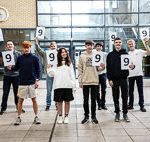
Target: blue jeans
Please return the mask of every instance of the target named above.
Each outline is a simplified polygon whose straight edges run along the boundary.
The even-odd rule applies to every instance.
[[[46,103],[46,106],[49,107],[51,106],[51,95],[53,84],[53,77],[51,77],[47,75],[46,81],[47,89]]]

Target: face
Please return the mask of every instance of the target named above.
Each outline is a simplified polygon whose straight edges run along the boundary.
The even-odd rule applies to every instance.
[[[12,41],[8,41],[6,45],[6,49],[10,51],[14,50],[14,45]]]
[[[101,51],[102,50],[102,46],[98,45],[97,44],[96,49],[97,51]]]
[[[117,51],[121,49],[122,45],[122,41],[120,40],[115,40],[114,43],[115,48]]]
[[[54,42],[53,41],[50,45],[50,49],[53,50],[57,49],[57,44]]]
[[[63,59],[67,58],[67,54],[66,50],[62,49],[61,56]]]
[[[135,42],[133,41],[129,41],[128,43],[128,47],[130,51],[136,50],[135,49]]]
[[[29,54],[31,51],[31,47],[23,47],[23,50],[24,54]]]
[[[85,46],[88,52],[91,52],[93,50],[94,46],[93,44],[86,44]]]

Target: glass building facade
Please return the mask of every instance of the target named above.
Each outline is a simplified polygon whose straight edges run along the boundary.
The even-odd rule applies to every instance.
[[[105,51],[108,52],[112,50],[112,44],[110,41],[110,36],[114,34],[122,39],[123,43],[123,47],[127,49],[127,43],[126,45],[127,40],[131,38],[135,40],[137,44],[137,48],[145,49],[144,48],[143,44],[140,38],[140,28],[150,28],[150,0],[63,0],[37,0],[37,26],[41,26],[46,28],[45,36],[44,40],[40,40],[40,45],[44,48],[48,48],[51,41],[56,41],[59,47],[63,46],[69,49],[70,53],[75,50],[77,54],[79,51],[84,49],[84,41],[87,39],[91,39],[95,41],[95,42],[99,41],[103,42]],[[26,30],[16,29],[11,30],[9,29],[4,29],[4,36],[9,36],[12,34],[16,34],[18,45],[21,37],[22,38],[33,41],[34,39],[34,35],[35,29],[30,29]],[[143,67],[146,76],[150,76],[150,58],[149,56],[144,59]]]

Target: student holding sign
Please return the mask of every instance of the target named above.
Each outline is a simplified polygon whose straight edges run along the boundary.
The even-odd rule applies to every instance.
[[[142,112],[146,112],[146,109],[144,107],[144,101],[143,84],[143,76],[142,63],[143,57],[147,55],[148,54],[150,54],[150,50],[148,47],[146,51],[145,51],[141,49],[135,49],[135,45],[136,45],[134,40],[132,39],[131,39],[127,41],[128,47],[130,51],[129,52],[129,53],[132,63],[134,66],[130,71],[129,69],[129,102],[128,109],[133,109],[134,101],[134,87],[135,81],[136,81],[139,97],[139,103],[140,109]],[[145,40],[146,44],[144,45],[147,45],[147,43]]]
[[[7,103],[8,97],[10,90],[11,84],[12,84],[14,96],[14,99],[16,107],[17,109],[18,99],[17,94],[18,90],[19,76],[19,72],[14,70],[15,66],[15,62],[17,61],[17,58],[22,54],[16,50],[15,51],[15,47],[14,44],[12,40],[8,40],[6,43],[6,48],[5,46],[6,51],[4,52],[3,53],[4,57],[3,55],[3,60],[5,64],[3,65],[5,66],[4,69],[3,86],[3,93],[1,107],[0,115],[2,115],[7,108]],[[25,112],[24,110],[21,111]]]
[[[98,78],[98,74],[96,66],[92,66],[92,60],[93,54],[94,42],[90,40],[86,40],[85,43],[85,45],[86,51],[81,54],[79,58],[78,69],[78,76],[79,84],[80,88],[83,88],[83,99],[84,115],[84,119],[80,122],[83,124],[89,122],[89,93],[91,96],[91,118],[93,123],[98,124],[98,121],[96,117],[96,107],[97,93],[97,89],[99,81]]]
[[[54,41],[50,43],[49,50],[49,52],[43,51],[45,50],[41,48],[38,42],[38,38],[36,36],[35,40],[36,46],[36,51],[37,51],[39,55],[41,55],[43,59],[44,69],[44,73],[47,74],[47,69],[47,64],[52,62],[56,64],[56,60],[57,58],[56,54],[57,46],[56,42],[54,42]],[[46,106],[45,110],[48,111],[51,105],[51,95],[53,83],[53,77],[51,77],[48,75],[47,75],[46,80],[47,93],[46,100]],[[49,53],[49,61],[47,56],[48,54],[46,53]],[[54,52],[55,50],[55,54]]]
[[[53,90],[54,88],[54,101],[57,102],[57,107],[58,115],[58,123],[61,124],[63,123],[68,124],[69,122],[69,115],[70,105],[70,101],[74,100],[73,93],[74,88],[75,90],[75,83],[76,83],[74,71],[73,66],[70,59],[69,55],[66,49],[64,48],[60,48],[58,51],[58,56],[57,54],[58,60],[57,68],[49,64],[48,67],[47,71],[49,75],[54,77]],[[64,103],[64,111],[65,111],[63,116],[63,101]]]
[[[120,94],[119,92],[121,87],[122,106],[123,112],[123,117],[126,122],[128,122],[130,121],[127,115],[128,109],[127,111],[127,107],[128,91],[127,78],[129,74],[129,73],[128,69],[124,70],[121,69],[121,55],[123,55],[128,54],[125,49],[122,49],[122,42],[120,38],[115,38],[114,43],[115,49],[111,52],[108,54],[107,59],[107,64],[106,62],[107,70],[107,75],[109,82],[109,84],[112,88],[112,92],[113,98],[115,109],[116,116],[115,117],[115,122],[119,122],[120,120],[120,112],[119,99]]]
[[[106,88],[107,87],[106,84],[106,77],[107,79],[106,74],[106,61],[107,53],[102,51],[103,47],[102,43],[99,42],[95,44],[96,51],[100,53],[101,60],[102,60],[98,68],[99,80],[99,84],[98,89],[97,96],[98,110],[105,109],[103,110],[107,110],[107,107],[105,105]],[[101,87],[101,96],[100,93],[100,85]]]
[[[25,41],[22,43],[23,49],[23,55],[19,56],[16,63],[15,70],[19,70],[19,80],[18,97],[19,97],[18,104],[18,116],[14,125],[20,125],[21,121],[21,117],[20,119],[22,107],[24,100],[24,99],[31,98],[32,100],[34,113],[35,113],[34,123],[36,124],[40,124],[41,123],[38,117],[38,106],[36,98],[36,88],[38,88],[39,84],[40,73],[39,60],[36,56],[31,53],[31,42],[27,41]]]

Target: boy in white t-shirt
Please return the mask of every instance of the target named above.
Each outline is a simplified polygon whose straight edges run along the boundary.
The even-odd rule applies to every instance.
[[[139,95],[139,103],[140,109],[142,112],[146,112],[146,109],[144,107],[144,101],[143,84],[143,78],[142,63],[143,57],[150,53],[149,49],[148,47],[146,51],[141,49],[135,49],[135,45],[136,45],[134,40],[132,39],[131,39],[127,41],[128,47],[130,51],[129,50],[130,59],[131,57],[132,66],[130,71],[129,69],[129,100],[128,109],[133,109],[134,101],[134,94],[133,96],[134,89],[135,80],[136,82]]]

